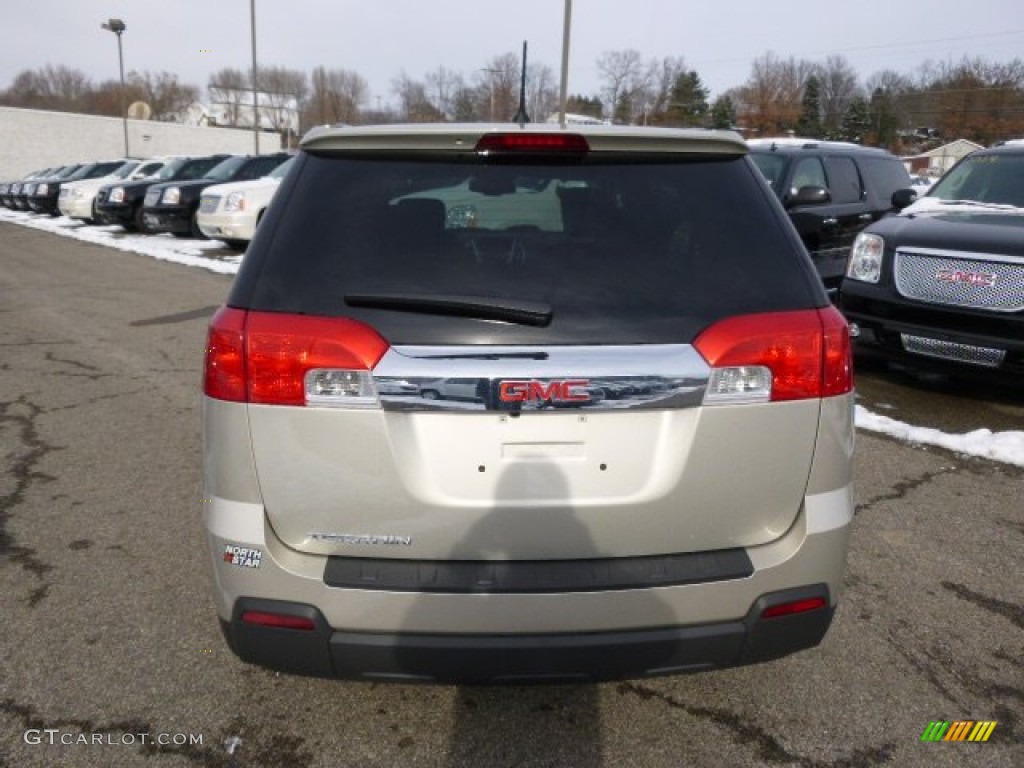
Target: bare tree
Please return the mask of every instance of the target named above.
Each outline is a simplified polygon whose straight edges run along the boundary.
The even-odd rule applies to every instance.
[[[305,72],[276,66],[268,66],[258,69],[257,87],[261,114],[266,116],[274,130],[281,134],[281,147],[288,147],[296,140],[299,126],[299,115],[309,91],[308,80]]]
[[[425,80],[425,87],[429,100],[438,111],[447,119],[454,119],[455,111],[455,97],[464,86],[461,74],[452,71],[440,65],[437,69],[427,74]]]
[[[11,106],[68,111],[78,111],[86,107],[92,90],[91,81],[82,71],[62,65],[49,65],[33,70],[24,70],[18,74],[4,95],[4,103]]]
[[[740,120],[746,126],[747,130],[765,135],[794,129],[801,114],[803,88],[808,76],[814,71],[816,65],[805,60],[782,59],[772,52],[768,52],[754,60],[750,76],[745,84],[734,91]]]
[[[526,94],[527,110],[533,122],[541,122],[556,111],[558,107],[558,83],[551,68],[544,64],[534,63],[527,66],[527,83]]]
[[[652,75],[650,67],[645,65],[639,51],[631,49],[623,51],[607,51],[598,56],[597,65],[603,84],[603,94],[610,113],[616,122],[632,123],[642,111]]]
[[[152,111],[152,119],[160,121],[176,121],[181,119],[185,110],[198,100],[198,87],[179,83],[178,76],[167,72],[153,73],[147,71],[140,73],[132,70],[127,77],[127,81],[136,87],[141,94],[141,99],[149,105]]]
[[[814,74],[819,84],[819,97],[822,114],[822,123],[827,133],[834,133],[839,129],[844,118],[855,98],[864,96],[864,92],[860,85],[856,71],[842,55],[832,55],[815,68]]]
[[[418,123],[429,122],[443,122],[445,115],[430,101],[425,84],[421,81],[414,80],[403,71],[392,83],[393,89],[399,100],[399,106],[400,118],[408,122]]]
[[[490,60],[477,74],[478,92],[487,105],[487,109],[482,109],[488,120],[504,121],[511,120],[515,113],[518,105],[518,97],[521,69],[521,60],[517,54],[509,52]]]
[[[246,113],[243,119],[243,112],[246,104],[251,110],[251,81],[248,73],[241,70],[230,68],[224,68],[212,74],[207,85],[207,89],[211,103],[221,109],[226,123],[230,126],[239,126],[251,121],[250,113]]]
[[[323,67],[317,67],[312,72],[310,97],[304,112],[304,125],[340,123],[354,124],[360,122],[361,110],[367,100],[369,89],[367,81],[355,71],[343,69],[328,70]]]

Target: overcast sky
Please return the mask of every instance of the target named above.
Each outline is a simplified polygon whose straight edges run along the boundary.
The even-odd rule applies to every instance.
[[[886,67],[912,75],[924,61],[958,61],[965,55],[1003,62],[1024,56],[1024,2],[1020,0],[929,0],[923,3],[862,0],[804,2],[749,0],[574,0],[569,85],[570,93],[598,94],[600,83],[595,61],[603,51],[635,48],[648,57],[682,56],[715,95],[748,79],[752,61],[766,52],[818,61],[831,54],[844,55],[864,79]],[[393,101],[392,80],[403,71],[416,80],[440,66],[460,72],[471,82],[493,56],[520,51],[523,40],[528,40],[530,61],[546,63],[556,74],[560,71],[564,0],[256,0],[257,62],[311,71],[315,65],[357,70],[369,83],[372,100]],[[251,60],[249,0],[0,0],[0,88],[6,88],[19,71],[52,63],[79,68],[96,81],[118,78],[116,38],[99,27],[108,17],[122,18],[128,27],[123,39],[126,70],[171,71],[187,83],[205,88],[210,73],[224,67],[249,68]]]

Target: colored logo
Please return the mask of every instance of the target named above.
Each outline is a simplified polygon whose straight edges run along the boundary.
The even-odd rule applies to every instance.
[[[958,741],[983,742],[988,740],[997,724],[997,721],[931,721],[921,736],[921,741],[925,742],[948,741]]]
[[[936,273],[936,279],[942,282],[956,283],[982,287],[991,287],[995,285],[998,276],[994,273],[978,272],[971,272],[953,269],[942,269]]]
[[[584,391],[579,391],[590,384],[589,380],[578,379],[574,380],[557,380],[545,382],[536,380],[518,381],[504,381],[500,383],[499,394],[500,400],[507,403],[518,402],[586,402],[590,400],[590,396]]]

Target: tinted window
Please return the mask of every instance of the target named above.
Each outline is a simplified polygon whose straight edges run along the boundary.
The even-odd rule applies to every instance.
[[[264,156],[251,159],[238,175],[237,180],[249,180],[264,177],[289,158],[282,156]]]
[[[790,194],[795,194],[801,188],[805,186],[812,186],[827,187],[827,182],[822,162],[816,157],[806,157],[797,161],[795,166],[790,184]]]
[[[160,171],[152,178],[156,180],[169,180],[175,177],[178,172],[186,163],[191,162],[186,158],[177,158],[170,161],[160,169]]]
[[[244,156],[238,156],[225,159],[209,170],[204,176],[207,178],[222,181],[232,180],[240,168],[246,163],[248,158]]]
[[[888,202],[893,192],[899,189],[911,187],[911,179],[902,162],[895,157],[865,157],[860,159],[860,162],[865,174],[865,182],[872,187],[883,202]]]
[[[176,176],[177,180],[192,180],[205,177],[210,170],[224,159],[223,156],[215,156],[188,161]]]
[[[863,190],[859,173],[853,160],[845,157],[826,157],[825,161],[829,180],[829,190],[833,203],[848,203],[859,202],[863,196]]]
[[[584,163],[568,165],[500,165],[473,157],[458,161],[307,156],[290,177],[285,204],[274,206],[245,259],[230,303],[257,309],[361,317],[395,343],[663,343],[688,341],[711,321],[727,315],[818,305],[816,283],[755,168],[744,159],[617,163],[591,156]],[[545,304],[552,309],[549,328],[357,306],[345,296],[388,295],[469,297]]]
[[[781,184],[784,176],[786,164],[786,158],[777,154],[759,153],[751,153],[751,157],[774,191],[779,194]]]

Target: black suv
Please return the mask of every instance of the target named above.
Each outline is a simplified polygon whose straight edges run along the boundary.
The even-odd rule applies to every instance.
[[[217,154],[204,157],[179,157],[168,162],[156,175],[135,181],[120,181],[101,188],[96,197],[97,220],[104,224],[121,224],[125,229],[147,232],[143,219],[143,202],[149,188],[157,183],[168,181],[183,181],[201,178],[216,165],[231,156],[227,154]]]
[[[894,202],[893,194],[899,190],[912,188],[911,178],[899,158],[881,149],[867,148],[851,143],[781,138],[748,140],[753,159],[784,206],[806,247],[833,300],[840,286],[853,240],[861,230],[912,199],[908,192]]]
[[[953,167],[932,189],[898,216],[887,218],[869,227],[855,241],[842,291],[841,308],[858,332],[858,343],[919,367],[933,367],[1000,378],[1007,374],[1019,384],[1024,373],[1024,143],[1016,143],[973,153]]]
[[[205,173],[202,178],[161,183],[152,185],[145,195],[142,215],[146,231],[154,233],[169,232],[179,237],[205,238],[196,220],[202,192],[211,185],[240,181],[247,181],[265,176],[290,157],[288,153],[282,152],[268,155],[228,157]]]

